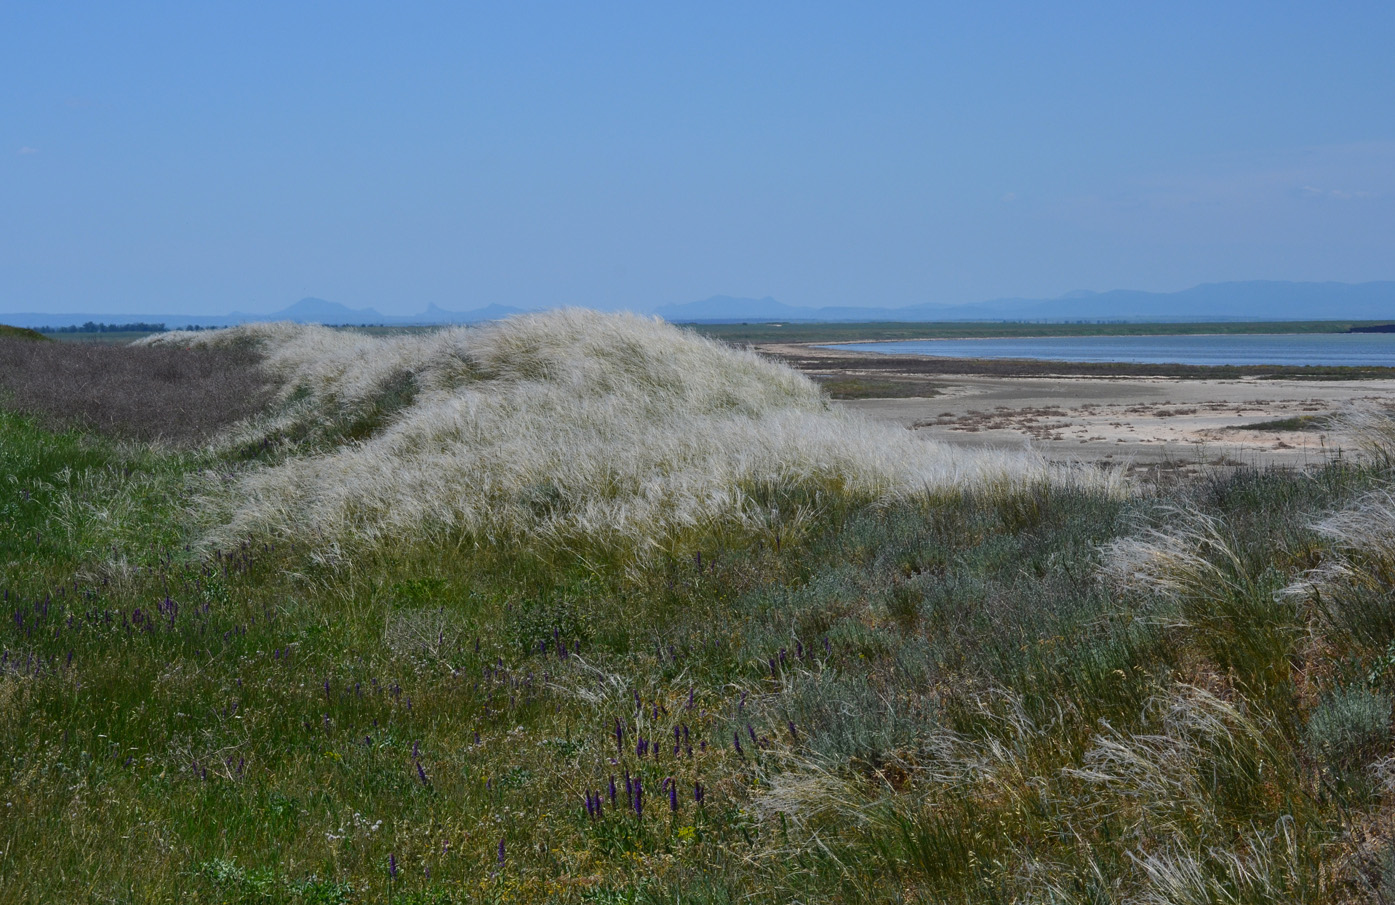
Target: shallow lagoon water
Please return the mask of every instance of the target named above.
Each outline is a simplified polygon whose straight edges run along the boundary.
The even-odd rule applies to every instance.
[[[1117,362],[1155,364],[1242,365],[1395,366],[1395,334],[1245,334],[1241,335],[1190,335],[1045,337],[974,339],[941,339],[825,345],[831,349],[888,354],[907,354],[961,358],[1032,359],[1079,362]]]

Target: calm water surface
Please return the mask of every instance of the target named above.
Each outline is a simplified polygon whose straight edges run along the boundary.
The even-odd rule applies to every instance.
[[[1395,334],[1256,334],[1242,335],[1110,336],[983,339],[946,339],[829,345],[825,348],[865,352],[909,354],[963,358],[1011,358],[1085,362],[1122,362],[1151,364],[1254,365],[1395,366]]]

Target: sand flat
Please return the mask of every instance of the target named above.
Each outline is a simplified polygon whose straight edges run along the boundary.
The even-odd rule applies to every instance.
[[[1341,450],[1342,438],[1319,429],[1252,429],[1248,426],[1291,418],[1322,419],[1354,406],[1395,404],[1395,379],[1309,380],[1248,377],[1221,379],[1163,376],[1019,376],[976,373],[954,374],[950,359],[938,359],[934,376],[892,366],[870,372],[856,368],[868,358],[831,349],[792,344],[771,344],[760,349],[821,376],[900,377],[919,380],[936,394],[925,398],[874,398],[842,400],[838,403],[875,420],[896,423],[925,438],[962,446],[1036,449],[1055,459],[1130,462],[1142,465],[1207,466],[1249,464],[1300,467],[1320,463]],[[922,356],[887,356],[907,362]]]
[[[1294,417],[1331,415],[1352,405],[1388,403],[1395,399],[1395,381],[1188,380],[1167,378],[1009,378],[970,376],[936,379],[941,395],[929,398],[845,400],[839,403],[876,420],[895,422],[927,438],[959,445],[1013,447],[1030,445],[1054,458],[1125,460],[1207,465],[1249,463],[1299,466],[1319,462],[1336,450],[1340,441],[1322,430],[1245,430],[1246,425]]]

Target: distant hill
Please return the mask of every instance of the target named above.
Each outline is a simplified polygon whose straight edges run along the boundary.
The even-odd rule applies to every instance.
[[[813,308],[791,306],[771,299],[738,299],[720,296],[698,302],[660,307],[655,312],[673,322],[810,321],[1089,320],[1145,320],[1162,321],[1376,319],[1395,318],[1395,280],[1354,284],[1327,282],[1247,281],[1203,284],[1170,294],[1127,290],[1101,292],[1075,291],[1054,299],[1007,298],[962,305],[923,304],[896,308],[848,306]]]
[[[228,315],[228,319],[237,322],[260,321],[291,321],[299,323],[341,324],[376,324],[384,322],[384,315],[372,308],[353,309],[338,303],[312,297],[306,297],[281,310],[268,315],[260,316],[237,312]]]

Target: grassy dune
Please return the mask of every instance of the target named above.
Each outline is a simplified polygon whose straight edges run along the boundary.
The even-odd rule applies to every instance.
[[[1390,721],[1395,670],[1390,420],[1373,413],[1356,425],[1369,453],[1307,474],[1243,471],[1178,488],[1122,487],[1115,476],[1004,455],[966,457],[846,418],[794,372],[648,321],[573,312],[427,336],[374,338],[285,326],[162,338],[171,350],[199,356],[209,344],[255,355],[273,395],[265,411],[206,438],[152,446],[110,433],[57,431],[40,411],[0,411],[0,649],[0,903],[21,902],[1354,902],[1395,895]]]

